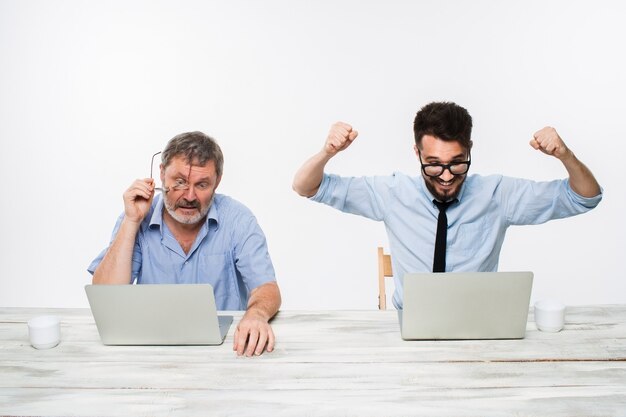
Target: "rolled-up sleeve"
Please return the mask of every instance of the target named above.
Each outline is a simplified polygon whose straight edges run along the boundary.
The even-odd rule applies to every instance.
[[[581,196],[573,191],[567,179],[544,182],[538,182],[513,178],[503,177],[500,187],[507,220],[511,225],[540,224],[555,219],[560,219],[584,213],[596,207],[602,199],[602,191],[596,196],[590,198]]]
[[[389,184],[385,184],[389,177],[342,177],[332,174],[324,174],[323,178],[317,193],[309,199],[313,201],[328,205],[341,211],[366,217],[374,220],[383,221],[385,213],[385,196],[389,191]]]
[[[238,277],[244,284],[249,292],[250,291],[266,283],[276,281],[274,268],[270,257],[266,238],[255,217],[250,213],[246,213],[239,221],[238,227],[234,229],[235,236],[234,243],[234,260]]]

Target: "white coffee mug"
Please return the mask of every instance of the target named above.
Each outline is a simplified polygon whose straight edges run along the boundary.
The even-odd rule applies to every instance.
[[[38,316],[28,321],[29,337],[31,345],[37,349],[47,349],[52,348],[58,345],[60,341],[60,321],[56,316]]]
[[[565,309],[565,305],[555,300],[543,300],[535,303],[534,308],[534,318],[538,330],[546,332],[558,332],[564,327]]]

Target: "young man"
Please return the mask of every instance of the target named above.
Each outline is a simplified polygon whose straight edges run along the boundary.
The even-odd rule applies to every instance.
[[[595,207],[602,198],[601,189],[590,171],[563,142],[554,128],[546,127],[536,132],[530,142],[531,147],[561,160],[570,178],[546,182],[539,182],[496,175],[484,176],[467,174],[471,164],[471,140],[472,120],[466,109],[450,102],[434,102],[425,106],[417,113],[414,123],[415,143],[414,150],[421,167],[421,176],[409,176],[399,173],[388,176],[350,178],[324,173],[325,166],[331,158],[351,145],[359,133],[348,124],[339,122],[332,126],[322,150],[306,161],[295,175],[293,187],[297,193],[345,212],[361,215],[385,223],[390,243],[396,290],[393,297],[394,306],[401,309],[403,304],[402,278],[406,272],[480,271],[496,271],[500,252],[507,228],[512,225],[539,224],[552,219],[568,217],[585,212]]]
[[[182,133],[170,140],[162,154],[160,176],[163,186],[162,193],[155,198],[155,184],[152,178],[135,180],[123,195],[125,212],[120,216],[114,229],[111,243],[91,264],[88,269],[93,275],[93,284],[210,283],[214,289],[218,310],[247,310],[236,329],[233,349],[240,355],[260,355],[265,349],[272,352],[276,340],[268,322],[280,308],[281,298],[264,235],[251,211],[232,198],[215,193],[222,176],[223,156],[220,148],[212,138],[200,132]]]

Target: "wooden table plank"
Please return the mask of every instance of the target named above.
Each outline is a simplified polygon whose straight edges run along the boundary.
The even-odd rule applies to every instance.
[[[234,391],[230,390],[153,390],[109,389],[79,390],[37,389],[0,392],[0,400],[6,395],[16,402],[8,407],[0,405],[3,415],[58,415],[73,416],[96,415],[119,416],[257,416],[261,415],[284,416],[304,415],[313,416],[439,416],[488,417],[493,416],[608,417],[618,417],[626,415],[626,397],[624,393],[602,387],[591,390],[587,387],[567,386],[563,387],[530,388],[438,389],[422,392],[410,388],[398,387],[391,389],[345,390],[329,388],[284,391],[263,389]]]
[[[126,389],[214,389],[227,390],[254,389],[260,387],[283,390],[321,388],[324,383],[346,389],[364,389],[371,386],[380,389],[391,389],[396,386],[411,385],[428,388],[493,388],[563,386],[571,385],[592,387],[597,386],[624,388],[626,381],[626,362],[510,362],[416,363],[412,364],[390,363],[278,363],[253,359],[241,359],[236,362],[171,362],[165,359],[159,362],[78,362],[74,363],[42,362],[22,362],[14,361],[0,365],[0,388],[20,387],[25,388],[116,388],[122,383]]]

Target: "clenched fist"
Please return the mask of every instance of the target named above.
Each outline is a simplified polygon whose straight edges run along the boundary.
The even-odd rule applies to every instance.
[[[555,157],[561,160],[570,154],[570,151],[553,127],[545,127],[544,128],[536,132],[530,142],[530,144],[535,150],[540,150],[544,153]]]
[[[324,152],[330,156],[333,156],[339,152],[347,148],[354,140],[358,136],[358,132],[352,128],[352,126],[343,122],[337,122],[332,125],[327,137],[324,147]]]

